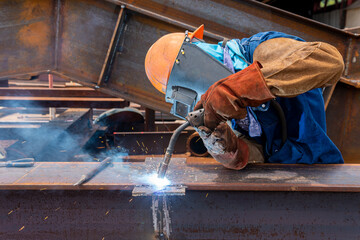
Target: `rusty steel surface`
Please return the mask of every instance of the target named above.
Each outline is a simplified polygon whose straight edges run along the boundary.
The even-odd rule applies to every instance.
[[[202,239],[215,240],[223,239],[357,239],[360,234],[360,228],[358,228],[359,214],[358,193],[351,193],[283,192],[246,192],[190,191],[184,196],[176,197],[167,197],[166,201],[169,211],[168,220],[170,229],[169,240]],[[54,239],[97,239],[152,240],[156,239],[153,228],[152,205],[152,197],[132,197],[130,191],[0,191],[0,238],[8,240],[29,239],[43,240]]]
[[[204,23],[206,39],[211,42],[218,41],[223,37],[234,38],[246,37],[261,31],[280,31],[299,36],[308,41],[318,40],[328,42],[336,46],[344,57],[346,67],[344,81],[359,81],[359,35],[343,31],[275,8],[255,1],[244,0],[240,1],[200,0],[193,1],[187,0],[168,1],[162,0],[111,1],[57,0],[38,0],[36,1],[18,1],[16,5],[2,0],[2,16],[0,22],[4,27],[0,31],[2,37],[0,51],[4,59],[0,66],[0,78],[5,78],[11,75],[38,74],[50,68],[52,74],[78,81],[88,86],[95,87],[104,76],[105,70],[112,73],[107,84],[101,86],[101,91],[133,101],[154,109],[168,112],[170,106],[164,102],[164,96],[156,91],[147,80],[144,70],[144,58],[148,49],[159,37],[171,32],[191,30]],[[121,15],[127,16],[122,25],[119,15],[121,4],[125,6]],[[121,31],[116,31],[121,24]]]
[[[18,96],[0,96],[0,106],[13,107],[58,107],[81,108],[120,108],[129,106],[129,102],[124,100],[120,98],[99,98],[73,97],[32,97],[26,96],[28,97]]]
[[[360,192],[360,165],[356,164],[344,165],[296,165],[266,164],[250,165],[241,171],[229,170],[212,161],[208,163],[198,164],[185,163],[186,158],[173,158],[166,174],[172,185],[184,185],[188,191],[199,191],[203,190],[214,191],[279,191],[342,192]],[[0,168],[0,190],[7,190],[127,190],[131,190],[137,185],[151,185],[147,177],[156,172],[158,165],[163,158],[148,158],[143,162],[115,162],[96,176],[89,182],[81,186],[73,186],[82,176],[92,170],[99,163],[83,162],[48,162],[36,163],[33,168]],[[120,157],[114,160],[119,161]]]
[[[104,98],[114,98],[111,96],[95,90],[91,88],[81,87],[74,87],[52,88],[52,89],[41,87],[0,87],[0,96],[9,96],[38,97],[84,97],[91,98],[95,97]]]
[[[342,83],[339,83],[334,91],[334,93],[326,112],[327,122],[328,127],[327,132],[329,136],[341,151],[346,163],[357,163],[360,157],[360,153],[359,149],[360,143],[360,90],[353,87]]]
[[[255,1],[245,0],[207,0],[110,0],[106,1],[84,0],[18,0],[15,5],[11,0],[5,0],[0,2],[0,58],[0,79],[25,75],[30,76],[50,72],[65,79],[79,82],[86,86],[94,88],[100,83],[98,91],[138,103],[146,107],[168,113],[170,108],[169,104],[165,103],[164,95],[158,92],[147,79],[144,70],[144,58],[149,47],[159,38],[168,33],[194,29],[201,24],[205,24],[205,39],[209,42],[217,42],[224,37],[233,38],[243,38],[262,31],[279,31],[299,36],[308,41],[324,41],[336,46],[343,56],[345,63],[345,70],[341,82],[360,88],[360,36],[356,30],[343,31],[284,11]],[[348,134],[351,138],[344,144],[339,145],[347,159],[350,152],[357,148],[357,134]],[[357,132],[355,123],[359,117],[354,110],[351,115],[341,115],[346,120],[343,124],[351,132]],[[328,119],[329,132],[335,132],[339,125],[335,122],[338,117],[334,116],[334,119]],[[326,95],[326,104],[333,108],[331,98],[333,88]],[[66,102],[57,102],[55,105],[41,101],[47,107],[65,106]],[[76,104],[81,107],[88,106],[75,101],[72,106]],[[357,98],[353,98],[355,102],[347,101],[350,105],[355,106]],[[336,143],[343,140],[332,137]],[[107,107],[120,107],[115,106],[111,104]],[[101,107],[96,104],[91,107]],[[342,99],[333,99],[338,102]],[[101,81],[106,78],[107,82]]]

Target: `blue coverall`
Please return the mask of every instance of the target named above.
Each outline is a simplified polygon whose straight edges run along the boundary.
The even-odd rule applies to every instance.
[[[274,109],[268,104],[255,108],[250,109],[250,114],[254,116],[257,122],[261,127],[261,136],[252,136],[257,142],[263,145],[266,162],[277,163],[303,163],[307,164],[324,163],[344,163],[343,159],[339,150],[326,134],[326,127],[324,103],[322,93],[322,89],[317,88],[292,98],[277,97],[276,100],[281,106],[284,112],[287,124],[288,137],[285,143],[281,148],[281,136],[279,119]],[[253,63],[253,53],[258,45],[267,40],[275,38],[289,38],[304,42],[301,38],[278,32],[262,32],[247,38],[235,40],[237,44],[240,58],[244,58],[249,63]],[[223,56],[219,55],[222,43],[220,41],[219,45],[208,45],[205,43],[195,43],[201,48],[220,61],[223,61]],[[240,65],[248,66],[240,61],[238,57],[234,57],[234,52],[230,50],[235,71],[243,69]],[[249,136],[249,131],[238,125],[238,121],[232,119],[232,128],[248,136]],[[235,43],[232,39],[233,48]]]

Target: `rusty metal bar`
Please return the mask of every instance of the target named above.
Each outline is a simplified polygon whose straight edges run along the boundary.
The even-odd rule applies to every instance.
[[[54,88],[50,89],[41,87],[0,87],[0,96],[11,96],[34,97],[76,97],[99,98],[114,98],[111,96],[87,87],[70,87]]]
[[[59,55],[59,47],[60,43],[59,41],[61,25],[61,12],[62,0],[56,0],[55,15],[56,16],[55,23],[55,34],[54,53],[54,68],[56,71],[58,67]]]
[[[155,129],[155,111],[151,109],[147,108],[145,108],[145,131],[154,131]]]
[[[186,186],[188,191],[280,191],[341,192],[360,192],[360,164],[309,165],[289,164],[256,164],[248,166],[240,172],[227,169],[216,163],[211,159],[205,158],[203,164],[186,163],[186,158],[175,158],[171,162],[167,172],[167,176],[172,185],[181,185]],[[89,182],[78,188],[72,185],[97,164],[97,162],[46,162],[36,163],[34,170],[13,168],[0,168],[0,190],[37,190],[45,188],[49,190],[55,189],[70,190],[131,190],[137,185],[151,184],[147,181],[146,176],[155,173],[162,158],[149,157],[143,162],[121,162],[123,157],[117,156],[114,160],[114,165],[107,168]]]
[[[120,98],[96,98],[74,97],[28,97],[0,96],[0,106],[13,107],[59,107],[82,108],[118,108],[127,107],[130,103]]]
[[[125,10],[125,6],[121,4],[121,7],[116,23],[112,37],[109,46],[103,66],[101,71],[97,85],[97,86],[101,86],[102,82],[107,83],[110,77],[111,71],[112,66],[118,50],[120,39],[123,33],[125,27],[124,23],[125,15],[126,15]]]

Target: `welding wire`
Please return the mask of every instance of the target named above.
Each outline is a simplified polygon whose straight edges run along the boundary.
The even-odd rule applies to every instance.
[[[82,176],[79,181],[74,184],[74,186],[78,186],[83,184],[89,181],[99,173],[103,170],[109,165],[110,165],[113,160],[111,157],[107,157],[102,161],[100,163],[97,167],[90,172],[85,175],[82,175]]]
[[[174,132],[170,139],[169,144],[164,157],[163,162],[160,163],[158,170],[158,178],[164,178],[172,155],[173,154],[175,145],[178,138],[181,132],[191,124],[187,121],[186,122],[179,126]]]

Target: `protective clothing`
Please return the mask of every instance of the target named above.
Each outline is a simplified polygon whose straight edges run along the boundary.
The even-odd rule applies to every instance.
[[[210,155],[224,166],[231,169],[240,170],[246,166],[248,162],[255,163],[259,163],[264,162],[263,154],[257,143],[251,143],[247,138],[240,138],[237,136],[226,122],[222,122],[214,129],[216,130],[212,131],[208,128],[204,126],[199,127],[197,130],[205,145]]]
[[[342,155],[326,134],[325,112],[321,89],[311,89],[315,87],[323,87],[329,80],[331,84],[338,80],[343,70],[343,61],[341,56],[335,48],[325,43],[316,43],[296,44],[303,40],[297,37],[277,32],[263,32],[248,38],[236,39],[241,54],[249,63],[258,60],[264,62],[264,69],[260,69],[265,74],[265,81],[275,95],[282,91],[278,89],[284,86],[283,94],[289,92],[289,96],[300,95],[290,98],[277,97],[276,99],[282,107],[285,113],[288,126],[288,139],[282,148],[279,127],[279,122],[274,110],[266,103],[254,108],[248,108],[247,118],[251,117],[250,111],[262,127],[262,136],[253,138],[263,146],[267,162],[286,163],[304,163],[308,164],[319,163],[343,163]],[[250,127],[249,120],[243,119],[232,119],[232,127],[249,137]],[[295,78],[307,76],[304,72],[309,68],[321,75],[320,79],[311,74],[307,79],[302,78],[301,81],[291,81]],[[287,49],[282,50],[281,45],[275,45],[278,41],[286,44]],[[273,61],[277,67],[277,71],[271,71]],[[268,81],[267,76],[275,76],[273,82]],[[299,92],[289,91],[290,88]],[[297,71],[288,71],[291,69],[297,69]],[[281,66],[281,63],[288,63]]]
[[[187,37],[185,33],[174,33],[168,34],[162,37],[153,44],[148,51],[145,58],[145,68],[146,74],[148,78],[154,87],[159,91],[165,94],[166,88],[167,83],[173,66],[175,62],[177,56],[186,36],[190,41],[194,38],[202,39],[203,37],[204,26],[202,25],[192,33],[188,33]]]
[[[241,54],[240,48],[235,39],[231,40],[228,40],[224,48],[222,45],[223,45],[223,41],[222,41],[217,44],[210,44],[199,41],[195,42],[191,42],[195,45],[209,54],[220,62],[225,64],[225,57],[223,56],[227,55],[224,52],[226,48],[228,50],[228,54],[232,62],[233,67],[235,72],[236,72],[245,68],[249,65],[242,53]]]
[[[255,50],[253,56],[253,61],[258,61],[264,66],[261,70],[272,93],[277,96],[286,97],[293,97],[306,92],[315,88],[333,85],[339,80],[344,68],[344,64],[341,55],[335,47],[323,42],[304,42],[286,38],[274,38],[266,41],[260,44]]]
[[[247,115],[246,107],[251,106],[255,107],[276,97],[271,93],[266,85],[264,78],[260,70],[261,66],[258,62],[254,62],[253,64],[243,70],[229,76],[215,83],[202,95],[200,100],[195,107],[195,111],[197,109],[204,108],[205,110],[204,122],[206,127],[212,130],[221,123],[220,122],[236,118],[243,118]]]
[[[247,144],[236,136],[230,127],[226,122],[222,122],[215,128],[213,132],[208,128],[204,126],[199,127],[198,130],[199,134],[203,141],[208,151],[212,157],[223,165],[228,168],[237,170],[241,169],[245,167],[248,161],[249,157],[249,148]]]

